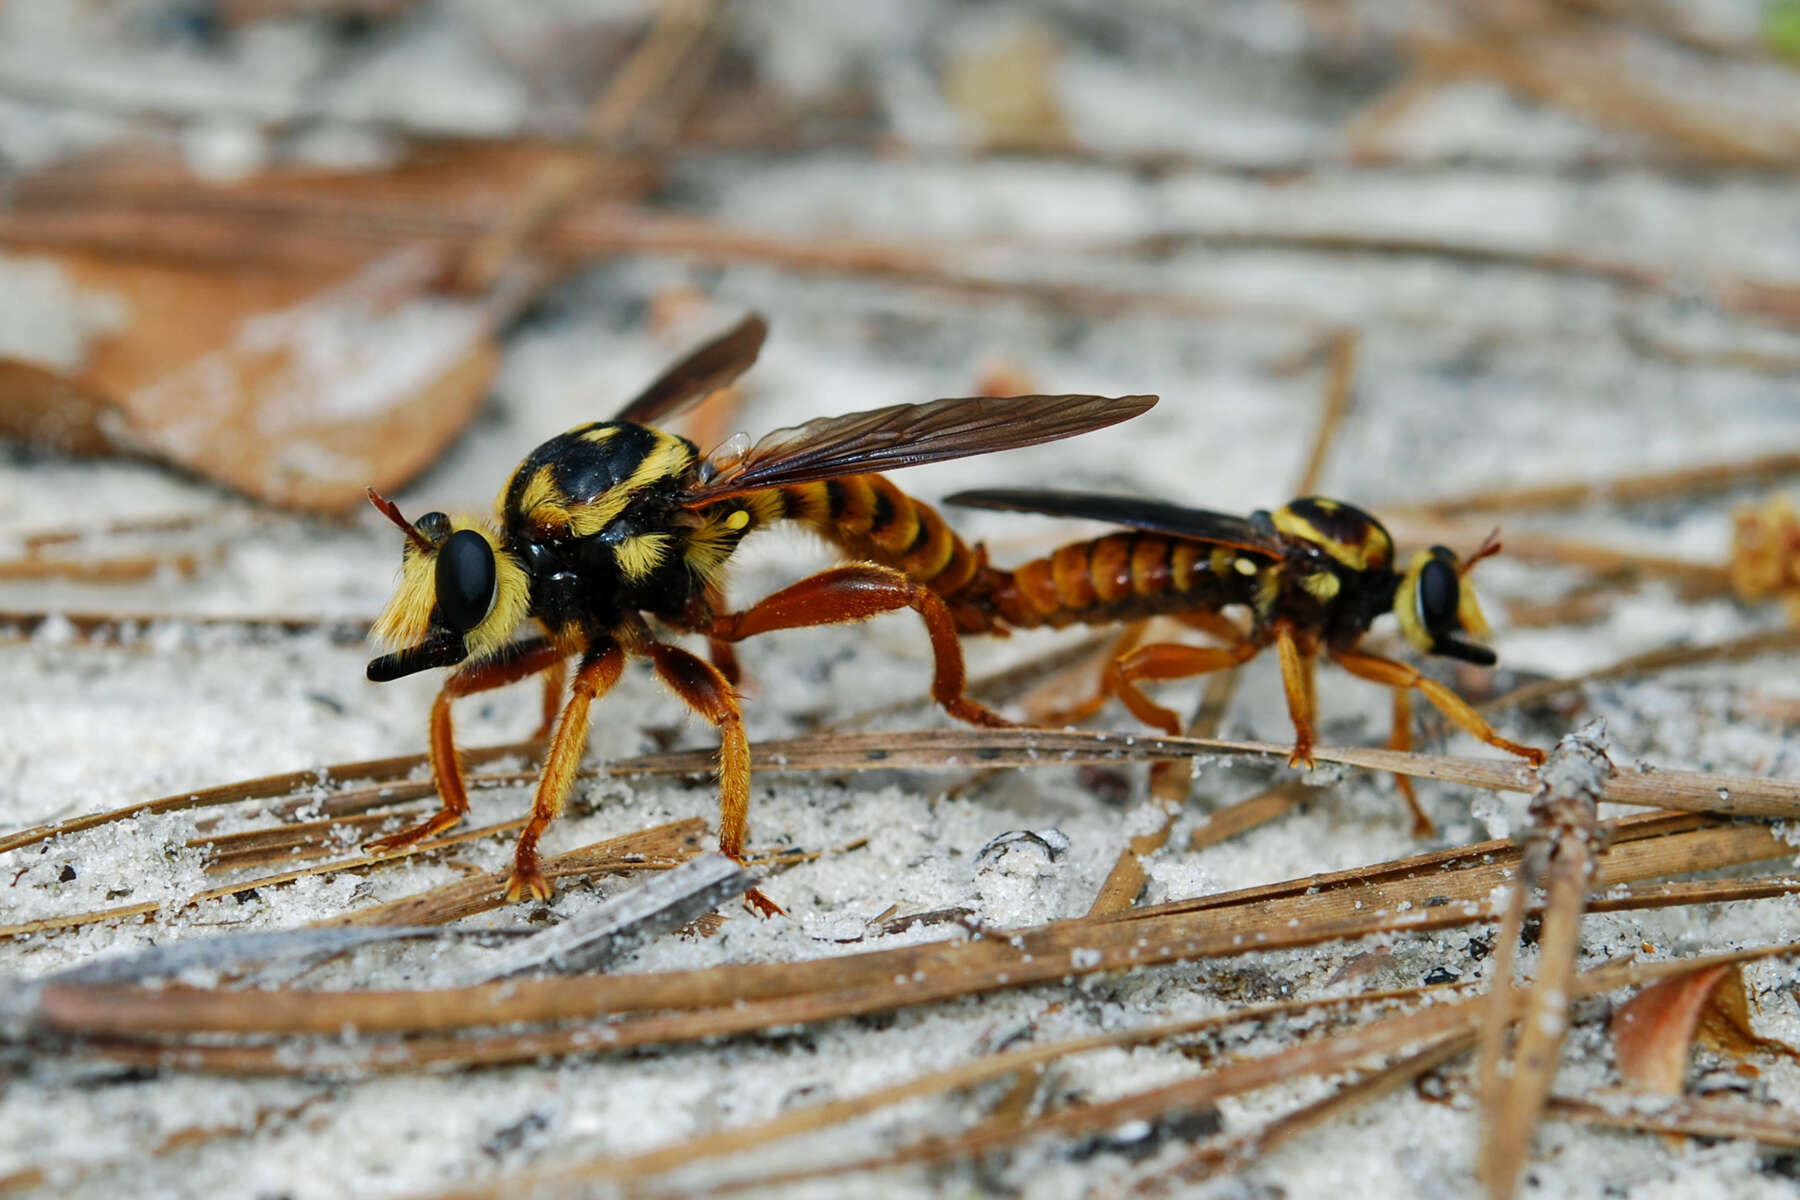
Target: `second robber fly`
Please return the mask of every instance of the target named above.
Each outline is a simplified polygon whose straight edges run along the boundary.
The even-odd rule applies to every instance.
[[[1401,569],[1390,534],[1376,517],[1343,501],[1311,496],[1244,517],[1127,497],[1041,490],[982,490],[948,496],[948,504],[1107,521],[1129,529],[1073,544],[1009,571],[991,567],[955,606],[958,625],[966,632],[1000,632],[1013,628],[1105,624],[1168,615],[1223,639],[1225,646],[1199,647],[1172,642],[1128,647],[1109,662],[1098,694],[1067,716],[1084,717],[1115,696],[1141,720],[1177,736],[1179,720],[1140,691],[1139,682],[1171,680],[1239,666],[1273,644],[1277,650],[1295,741],[1289,762],[1311,767],[1315,723],[1313,669],[1320,656],[1394,691],[1392,748],[1410,747],[1410,694],[1415,689],[1459,727],[1497,748],[1541,764],[1543,751],[1503,738],[1455,692],[1408,665],[1369,653],[1358,645],[1378,616],[1393,612],[1407,641],[1420,652],[1491,667],[1495,652],[1475,641],[1489,632],[1467,574],[1477,562],[1500,549],[1492,538],[1465,560],[1443,545],[1419,551]],[[1430,826],[1406,778],[1397,777],[1421,832]],[[1234,607],[1248,611],[1247,630],[1225,614]]]
[[[518,466],[497,497],[495,521],[431,512],[412,522],[371,490],[371,499],[406,535],[398,588],[372,633],[395,650],[369,663],[368,677],[377,683],[436,667],[454,667],[431,709],[430,755],[442,809],[419,825],[370,844],[377,851],[395,851],[457,824],[469,807],[451,735],[450,701],[542,673],[547,681],[546,718],[562,693],[567,659],[577,661],[506,887],[508,899],[550,894],[538,861],[537,842],[564,805],[585,746],[591,703],[615,685],[628,658],[646,657],[663,683],[720,731],[720,849],[736,859],[743,856],[751,762],[731,673],[729,642],[771,630],[853,621],[908,607],[922,614],[935,652],[933,694],[953,717],[976,724],[1006,723],[963,695],[964,667],[946,600],[980,574],[980,559],[936,514],[873,472],[1044,442],[1103,427],[1146,411],[1155,397],[1031,396],[948,399],[814,420],[708,457],[685,438],[651,427],[731,382],[756,359],[767,328],[755,315],[674,365],[611,420],[581,425],[543,443]],[[743,537],[783,520],[810,527],[854,561],[815,574],[736,614],[724,610],[725,566]],[[716,665],[662,639],[664,631],[708,636]]]

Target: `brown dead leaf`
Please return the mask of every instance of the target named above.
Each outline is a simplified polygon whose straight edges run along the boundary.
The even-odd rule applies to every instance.
[[[1733,964],[1727,970],[1722,982],[1713,988],[1700,1016],[1696,1037],[1700,1044],[1733,1058],[1746,1059],[1759,1052],[1800,1060],[1800,1051],[1784,1042],[1756,1034],[1751,1024],[1748,998],[1740,965]]]
[[[1639,1089],[1671,1095],[1680,1095],[1691,1046],[1696,1043],[1739,1060],[1762,1053],[1800,1059],[1800,1052],[1783,1042],[1758,1035],[1751,1026],[1748,1000],[1740,965],[1723,964],[1666,980],[1645,989],[1617,1012],[1610,1025],[1622,1079]]]
[[[33,363],[0,363],[0,435],[82,455],[142,451],[272,504],[314,511],[344,511],[361,504],[366,485],[391,491],[433,462],[474,413],[498,367],[493,332],[529,289],[509,276],[482,298],[447,297],[432,290],[450,276],[460,239],[501,216],[518,181],[555,152],[554,146],[520,143],[417,147],[405,163],[379,172],[273,171],[224,189],[197,181],[163,155],[125,154],[53,167],[21,183],[9,200],[9,241],[47,247],[78,288],[118,298],[130,314],[119,330],[96,342],[81,369],[63,374]],[[622,160],[596,180],[595,195],[638,195],[651,178],[645,168]]]
[[[157,455],[271,503],[317,511],[343,511],[359,504],[367,486],[393,490],[430,463],[472,415],[498,366],[494,329],[549,277],[525,251],[573,200],[644,193],[648,176],[632,155],[518,142],[485,149],[449,149],[353,179],[316,172],[272,172],[233,189],[188,180],[167,158],[122,156],[44,173],[9,197],[7,238],[111,250],[110,259],[67,254],[64,264],[81,285],[124,296],[135,313],[123,332],[101,343],[75,380],[112,400],[132,434]],[[646,145],[667,141],[709,79],[718,48],[711,0],[662,5],[647,37],[596,101],[586,126],[590,138],[608,146],[635,131]],[[494,155],[512,161],[510,170],[480,169]],[[173,263],[147,264],[144,256],[172,253]],[[336,221],[342,230],[318,229],[318,218]],[[460,283],[461,296],[441,293],[447,282]]]
[[[88,454],[138,449],[270,503],[313,511],[343,511],[361,503],[365,487],[396,488],[432,462],[474,413],[498,364],[492,333],[511,300],[461,301],[425,293],[445,265],[441,254],[417,245],[392,251],[349,273],[330,267],[274,273],[233,272],[73,254],[57,258],[79,287],[121,298],[131,314],[121,331],[97,343],[81,371],[66,377],[26,363],[0,371],[0,387],[11,384],[25,403],[10,405],[5,434]]]
[[[110,401],[49,368],[17,359],[0,358],[0,438],[19,440],[39,449],[79,455],[103,455],[123,449],[107,424],[107,414],[113,407]]]
[[[185,263],[205,257],[206,244],[185,223],[178,238],[156,237],[171,222],[199,216],[228,227],[257,222],[264,240],[251,248],[233,241],[219,245],[224,261],[280,262],[283,270],[302,270],[323,260],[344,267],[366,256],[371,248],[422,237],[462,238],[501,219],[523,179],[560,150],[556,145],[523,139],[492,142],[418,143],[409,147],[405,159],[377,171],[279,167],[225,186],[195,179],[181,160],[165,155],[135,152],[93,157],[46,168],[18,182],[7,197],[7,234],[24,244],[110,245],[118,254],[135,248],[104,236],[109,227],[135,239],[139,254],[162,247]],[[628,201],[644,196],[659,178],[651,163],[610,158],[586,195],[596,203]],[[305,257],[280,254],[295,224],[320,226],[324,237],[307,241]]]
[[[1620,1076],[1637,1089],[1673,1095],[1681,1092],[1691,1043],[1714,988],[1735,968],[1722,964],[1647,986],[1614,1014],[1610,1025]]]

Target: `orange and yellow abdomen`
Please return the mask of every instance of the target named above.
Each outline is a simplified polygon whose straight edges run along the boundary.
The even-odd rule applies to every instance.
[[[985,566],[974,589],[989,617],[986,624],[968,631],[1110,623],[1197,609],[1217,610],[1232,604],[1251,604],[1258,585],[1260,563],[1189,540],[1145,532],[1122,532],[1064,546],[1049,555],[1025,563],[1010,572]]]
[[[781,510],[778,519],[792,520],[816,532],[851,558],[871,561],[894,568],[946,598],[955,596],[977,573],[978,559],[974,550],[955,534],[935,509],[907,495],[882,475],[849,476],[788,486],[758,496],[778,497]]]

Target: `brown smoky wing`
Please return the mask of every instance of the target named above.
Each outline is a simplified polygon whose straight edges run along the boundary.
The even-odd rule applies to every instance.
[[[670,366],[617,414],[615,421],[652,425],[676,416],[710,394],[732,382],[755,362],[768,332],[766,321],[758,314],[752,313],[726,332],[701,345]]]
[[[1099,429],[1140,414],[1156,404],[1156,396],[1030,395],[944,399],[819,419],[772,432],[687,495],[687,503],[694,506],[750,491],[855,474],[871,473],[1036,444]]]
[[[1283,557],[1284,547],[1277,532],[1244,517],[1134,497],[1041,489],[982,489],[957,493],[945,498],[946,504],[983,509],[1025,512],[1098,521],[1230,547],[1275,558]]]

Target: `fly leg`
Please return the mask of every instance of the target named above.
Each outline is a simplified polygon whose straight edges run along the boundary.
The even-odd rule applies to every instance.
[[[735,642],[763,632],[857,621],[908,607],[919,613],[926,626],[934,656],[933,698],[950,716],[973,725],[1003,727],[1012,724],[965,695],[966,672],[953,618],[942,598],[896,569],[860,561],[829,568],[772,594],[740,613],[719,615],[705,632],[723,642]]]
[[[568,676],[566,659],[559,656],[555,663],[545,671],[542,720],[532,735],[532,740],[542,740],[550,737],[562,707],[563,694]]]
[[[1141,647],[1114,661],[1108,669],[1107,686],[1141,722],[1160,728],[1172,737],[1181,735],[1181,722],[1176,714],[1152,702],[1136,685],[1139,680],[1159,681],[1185,678],[1239,666],[1260,652],[1261,648],[1248,640],[1226,647],[1196,647],[1175,643],[1158,643]]]
[[[1121,696],[1118,672],[1121,662],[1141,641],[1150,626],[1149,621],[1133,621],[1111,648],[1111,661],[1100,674],[1100,685],[1087,700],[1049,716],[1048,721],[1064,725],[1089,718],[1114,696]],[[1242,646],[1246,640],[1244,633],[1229,617],[1213,612],[1172,613],[1177,621],[1214,636],[1228,646]],[[1170,729],[1164,718],[1175,720],[1174,715],[1139,693],[1124,702],[1144,723]],[[1178,737],[1182,729],[1178,720],[1171,734]],[[1227,667],[1204,667],[1204,671],[1221,671]],[[1178,674],[1144,678],[1182,678]],[[1145,712],[1157,712],[1153,721]]]
[[[402,850],[457,824],[468,811],[467,793],[453,739],[450,702],[460,697],[501,687],[542,671],[560,673],[566,653],[541,638],[512,644],[489,658],[459,667],[448,676],[434,702],[430,718],[429,749],[434,780],[442,803],[439,811],[417,826],[367,842],[364,849],[373,854],[386,854]]]
[[[729,642],[716,638],[708,638],[708,656],[729,684],[735,688],[742,683],[742,670],[733,645]]]
[[[1393,723],[1388,748],[1402,753],[1412,748],[1411,729],[1411,689],[1396,687],[1392,689],[1393,703]],[[1415,837],[1428,838],[1436,835],[1436,825],[1419,803],[1412,782],[1407,776],[1395,774],[1395,782],[1413,816],[1413,833]]]
[[[661,680],[691,708],[719,729],[721,740],[719,771],[720,799],[720,852],[742,863],[750,794],[750,754],[737,698],[721,671],[701,658],[672,645],[652,642],[644,648]],[[779,915],[783,910],[754,888],[746,894],[745,901],[765,916]]]
[[[1137,647],[1146,633],[1149,621],[1137,621],[1129,624],[1121,635],[1103,653],[1103,666],[1092,693],[1078,702],[1043,713],[1038,723],[1051,726],[1071,725],[1094,715],[1114,696],[1111,685],[1114,664]]]
[[[1281,668],[1285,696],[1296,737],[1288,762],[1291,767],[1313,767],[1316,763],[1312,752],[1316,708],[1314,682],[1315,655],[1302,649],[1288,626],[1279,626],[1276,632],[1276,642]]]
[[[723,589],[715,583],[708,583],[702,595],[691,597],[680,621],[671,623],[684,630],[709,630],[714,622],[713,614],[726,610],[726,599]],[[732,688],[737,689],[743,681],[741,667],[731,642],[709,633],[708,638],[708,656]]]
[[[1377,656],[1351,651],[1340,651],[1332,655],[1344,668],[1357,676],[1400,690],[1417,689],[1429,702],[1454,723],[1485,743],[1528,760],[1534,765],[1541,765],[1545,756],[1542,750],[1514,742],[1499,735],[1474,709],[1447,687],[1407,665]]]
[[[617,642],[609,640],[589,650],[575,673],[569,699],[562,712],[550,744],[529,819],[516,845],[514,865],[506,884],[505,898],[513,902],[528,894],[542,901],[552,894],[541,870],[537,847],[541,835],[559,815],[565,803],[586,744],[591,702],[614,686],[622,672],[626,656]]]
[[[1212,635],[1228,645],[1233,645],[1246,640],[1247,636],[1244,630],[1235,622],[1221,613],[1207,610],[1197,609],[1171,614],[1177,620],[1193,628]]]
[[[708,656],[733,689],[739,688],[743,681],[741,668],[732,644],[717,637],[708,637]],[[726,607],[726,599],[722,588],[715,584],[708,584],[705,594],[706,613],[723,612]]]

